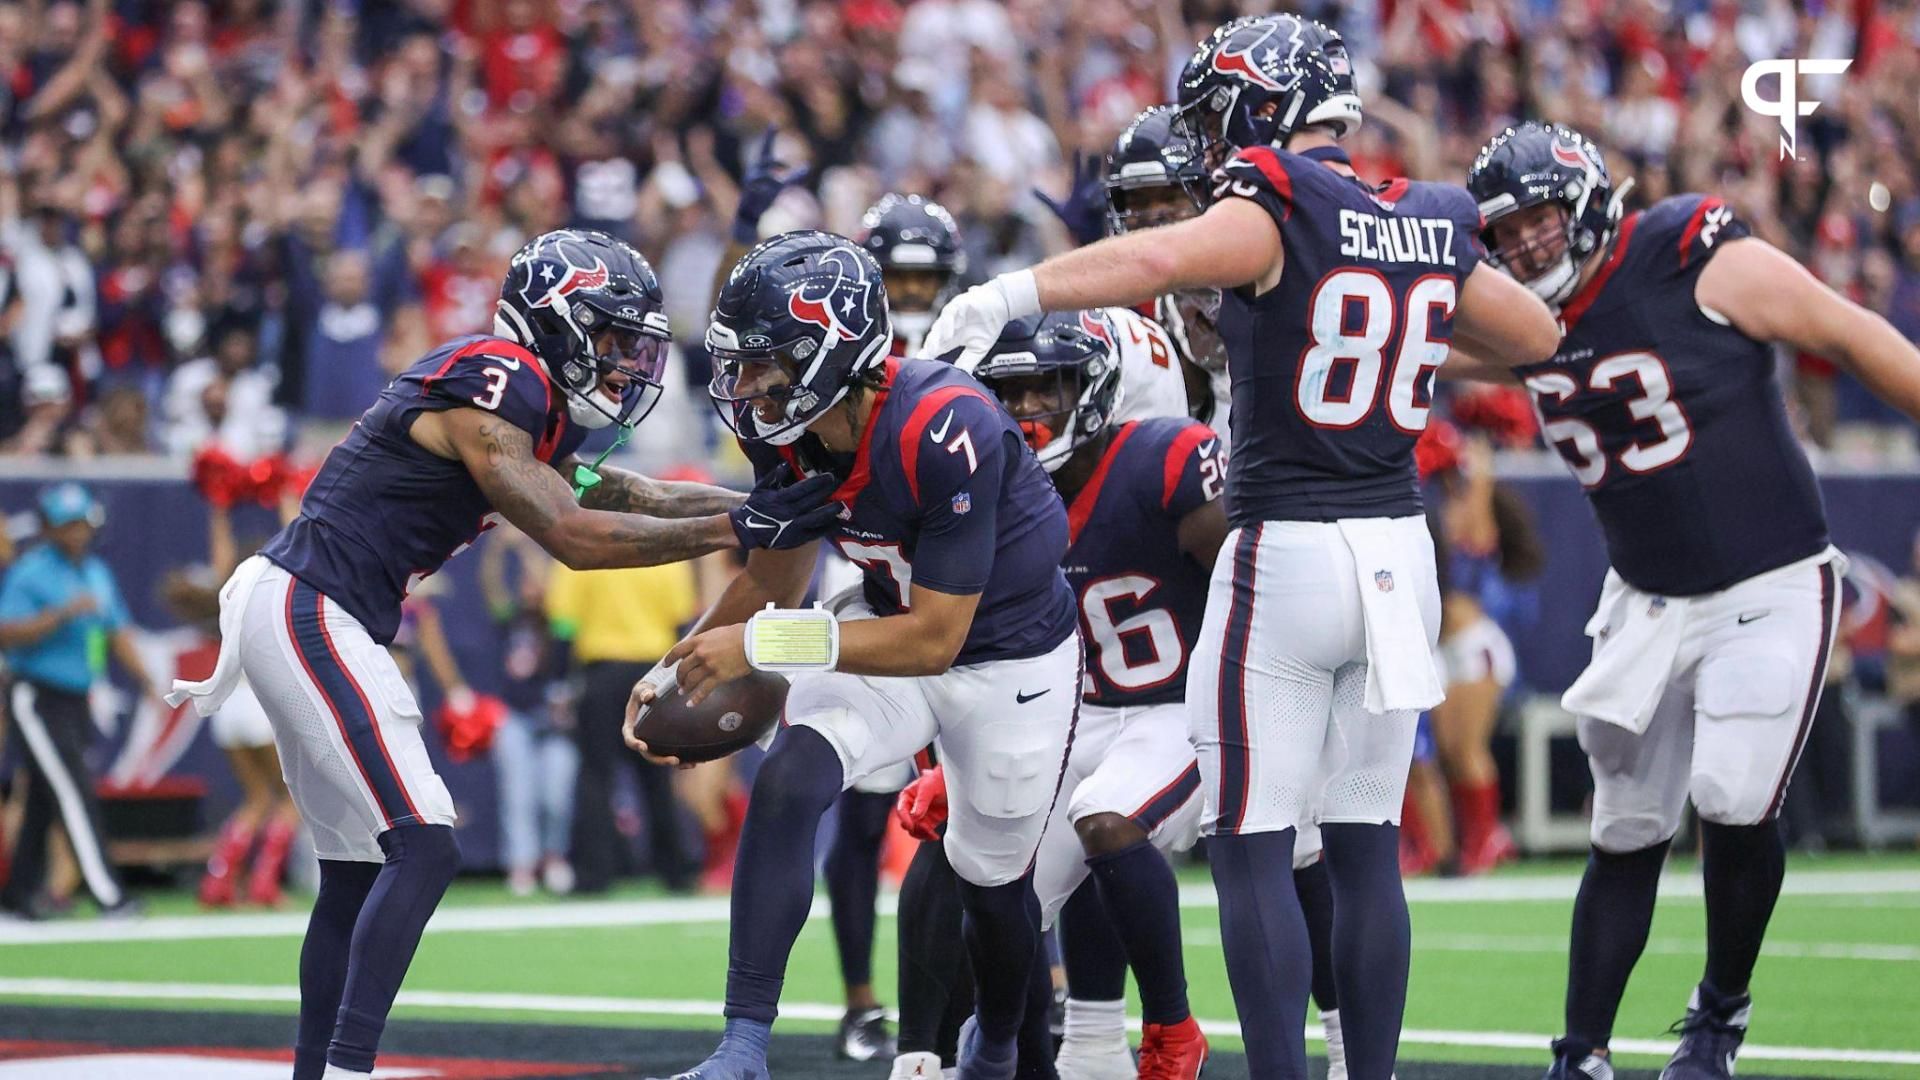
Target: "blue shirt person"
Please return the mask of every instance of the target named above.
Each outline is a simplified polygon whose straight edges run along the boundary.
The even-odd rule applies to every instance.
[[[125,910],[129,903],[106,856],[99,808],[84,756],[92,730],[87,692],[104,673],[110,652],[149,698],[155,693],[129,633],[130,620],[110,570],[90,549],[105,512],[88,490],[70,481],[43,490],[36,501],[45,541],[23,554],[0,582],[0,646],[16,679],[10,697],[12,719],[27,749],[31,773],[28,801],[12,875],[0,897],[0,909],[32,918],[44,869],[47,833],[57,812],[65,827],[84,880],[103,910]]]

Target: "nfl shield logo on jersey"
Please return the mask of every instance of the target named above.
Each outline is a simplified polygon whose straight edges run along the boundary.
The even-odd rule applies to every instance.
[[[953,514],[962,515],[969,513],[971,508],[971,502],[970,491],[963,491],[953,496],[951,500],[951,507]]]
[[[1394,578],[1391,571],[1383,569],[1376,571],[1374,578],[1375,586],[1382,592],[1393,592],[1395,585]]]

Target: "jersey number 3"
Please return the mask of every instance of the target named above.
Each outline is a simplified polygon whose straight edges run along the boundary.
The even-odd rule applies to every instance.
[[[1416,434],[1425,429],[1430,411],[1432,373],[1446,361],[1448,342],[1432,338],[1433,314],[1450,317],[1456,305],[1457,285],[1450,276],[1431,274],[1415,279],[1403,298],[1396,298],[1384,275],[1372,270],[1349,268],[1328,273],[1315,288],[1309,306],[1310,343],[1297,365],[1295,396],[1301,415],[1316,428],[1349,429],[1361,424],[1376,408],[1384,373],[1387,388],[1385,406],[1389,420],[1403,433]],[[1393,359],[1389,375],[1386,352],[1391,346]]]
[[[487,381],[482,393],[474,395],[471,400],[478,406],[489,411],[495,411],[502,401],[508,381],[508,372],[500,367],[488,366],[481,372]]]

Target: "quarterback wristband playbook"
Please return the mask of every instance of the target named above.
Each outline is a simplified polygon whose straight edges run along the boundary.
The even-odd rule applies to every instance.
[[[745,650],[749,664],[757,670],[784,673],[832,671],[837,664],[839,645],[839,623],[831,611],[816,603],[812,608],[782,609],[769,605],[748,619],[745,635]]]

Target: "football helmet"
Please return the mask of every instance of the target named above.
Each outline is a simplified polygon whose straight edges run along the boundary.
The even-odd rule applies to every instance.
[[[1042,466],[1050,473],[1058,470],[1078,448],[1107,430],[1123,398],[1114,328],[1103,311],[1053,312],[1010,322],[974,373],[997,396],[1013,415]]]
[[[1179,121],[1202,149],[1208,168],[1219,167],[1234,149],[1281,144],[1293,131],[1322,123],[1333,128],[1336,138],[1348,137],[1362,124],[1362,103],[1355,86],[1349,54],[1340,34],[1323,24],[1291,13],[1241,17],[1220,27],[1201,44],[1182,70],[1178,88]]]
[[[1481,234],[1491,260],[1526,285],[1547,304],[1559,305],[1571,295],[1585,259],[1610,247],[1622,215],[1622,203],[1630,183],[1615,189],[1598,146],[1570,127],[1530,121],[1499,133],[1481,150],[1466,180],[1485,223]],[[1544,204],[1558,206],[1563,213],[1564,245],[1556,258],[1541,249],[1555,238],[1538,239],[1513,250],[1502,250],[1493,239],[1493,223],[1516,212]],[[1548,269],[1524,278],[1523,266],[1549,262]]]
[[[517,342],[534,353],[566,396],[571,420],[585,428],[596,429],[613,424],[636,425],[660,398],[671,335],[659,282],[646,259],[632,246],[600,231],[563,229],[536,236],[512,257],[495,311],[495,334]],[[608,384],[610,374],[624,377]]]
[[[1177,122],[1178,112],[1172,105],[1155,105],[1141,112],[1117,139],[1107,159],[1105,182],[1109,233],[1116,235],[1133,229],[1168,224],[1191,215],[1144,207],[1141,196],[1149,192],[1176,191],[1184,195],[1195,214],[1207,206],[1208,174],[1200,148],[1185,127]]]
[[[854,382],[884,362],[893,337],[881,267],[868,251],[845,237],[821,231],[805,230],[780,234],[757,245],[735,264],[718,294],[705,341],[714,369],[708,393],[728,426],[742,439],[785,445],[795,442],[814,421],[845,397]]]
[[[887,286],[890,312],[896,332],[908,338],[910,350],[918,348],[939,309],[958,292],[967,264],[959,230],[951,214],[939,203],[916,194],[888,193],[863,214],[860,244],[877,260]]]

